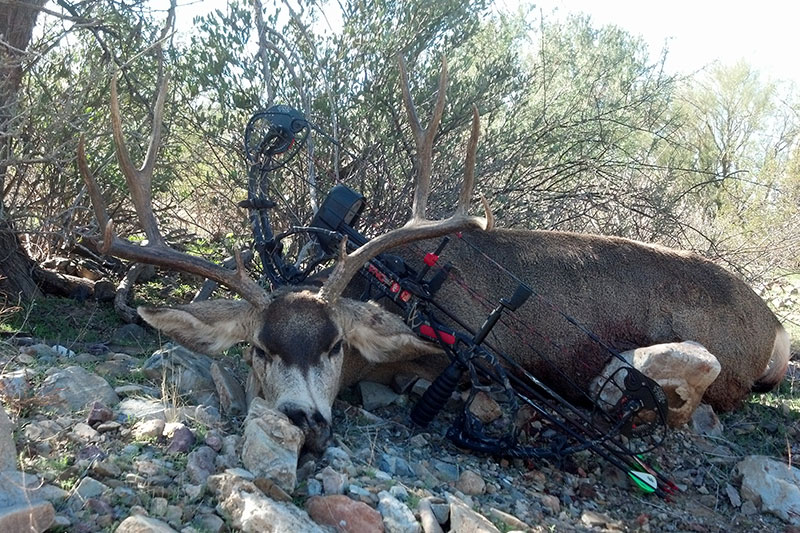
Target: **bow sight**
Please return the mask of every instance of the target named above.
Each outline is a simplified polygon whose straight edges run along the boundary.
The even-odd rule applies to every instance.
[[[501,298],[481,325],[467,324],[437,301],[436,294],[444,282],[462,284],[468,294],[474,294],[467,280],[461,280],[448,264],[439,264],[451,239],[446,236],[432,253],[418,252],[422,264],[418,269],[401,258],[385,252],[366,263],[359,273],[367,282],[362,299],[390,300],[395,303],[406,322],[418,335],[439,344],[452,361],[411,410],[411,418],[418,426],[428,426],[466,376],[471,386],[463,409],[446,435],[458,446],[493,455],[520,458],[543,458],[560,465],[566,456],[588,449],[628,474],[644,490],[666,496],[677,488],[671,481],[645,464],[641,454],[661,444],[666,434],[667,400],[659,385],[631,366],[613,349],[574,318],[555,308],[553,309],[613,357],[625,364],[601,384],[593,395],[564,376],[575,388],[570,395],[584,398],[580,408],[526,370],[487,339],[498,323],[526,339],[526,326],[514,312],[532,296],[553,305],[461,235],[457,235],[460,245],[471,247],[498,267],[498,275],[508,275],[518,286],[509,298]],[[276,204],[267,198],[271,172],[283,166],[299,152],[311,129],[318,130],[297,111],[287,106],[276,106],[252,116],[245,133],[245,150],[250,166],[247,200],[240,205],[249,209],[255,242],[267,282],[277,285],[302,283],[319,266],[336,258],[343,237],[351,251],[369,240],[356,229],[366,198],[340,183],[329,192],[309,225],[297,227],[273,236],[268,213]],[[525,410],[527,419],[502,428],[484,425],[469,409],[481,390],[495,396],[509,413],[505,420],[519,420]],[[289,264],[283,254],[282,238],[303,233],[308,237],[303,259]],[[546,359],[529,340],[530,350]]]

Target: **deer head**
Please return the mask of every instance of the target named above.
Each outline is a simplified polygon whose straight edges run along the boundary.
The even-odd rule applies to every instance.
[[[342,297],[342,293],[353,277],[364,264],[387,249],[409,242],[436,237],[470,228],[490,229],[494,223],[491,213],[484,199],[485,218],[467,215],[474,185],[475,154],[479,130],[479,116],[474,109],[471,135],[467,149],[465,174],[457,206],[451,218],[434,221],[425,218],[432,168],[432,147],[444,106],[447,71],[444,61],[432,118],[426,129],[421,126],[409,91],[405,64],[400,58],[401,90],[417,148],[416,183],[411,219],[406,225],[374,239],[351,253],[346,253],[346,241],[342,242],[338,260],[322,288],[291,288],[268,293],[247,275],[237,254],[237,271],[229,270],[204,259],[179,252],[168,246],[158,227],[151,203],[151,181],[158,146],[167,84],[165,79],[161,84],[153,115],[153,129],[145,162],[139,170],[132,163],[123,138],[115,78],[111,81],[111,111],[113,135],[119,164],[126,179],[139,220],[148,238],[147,246],[138,246],[116,236],[102,200],[99,189],[86,163],[82,140],[78,152],[79,168],[90,192],[96,216],[104,231],[99,247],[103,252],[122,258],[198,275],[224,284],[242,296],[243,300],[211,300],[169,308],[139,307],[138,312],[144,320],[191,349],[211,354],[218,353],[241,341],[251,345],[250,362],[257,388],[270,405],[286,414],[306,435],[306,449],[323,451],[331,435],[331,406],[339,390],[344,357],[355,352],[371,363],[400,361],[439,351],[436,346],[418,338],[399,317],[370,302],[357,301]]]

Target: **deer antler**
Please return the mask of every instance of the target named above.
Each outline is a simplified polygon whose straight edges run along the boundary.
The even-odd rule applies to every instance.
[[[456,208],[452,216],[443,220],[430,221],[425,218],[432,168],[432,149],[435,136],[444,108],[447,79],[447,67],[444,59],[440,78],[437,99],[431,120],[427,128],[423,129],[418,118],[410,93],[404,60],[399,56],[402,94],[417,149],[417,164],[416,185],[411,218],[406,225],[373,239],[350,254],[346,254],[346,239],[342,241],[339,258],[334,270],[320,291],[320,297],[332,302],[340,296],[353,277],[365,263],[388,249],[411,242],[436,237],[471,228],[491,230],[494,224],[493,216],[485,198],[481,197],[486,217],[467,216],[474,186],[475,157],[480,129],[478,110],[473,105],[473,118],[470,138],[467,147],[464,179]]]
[[[160,143],[163,113],[167,87],[166,76],[161,82],[154,110],[151,137],[144,163],[140,169],[136,169],[132,162],[124,140],[120,115],[115,74],[111,81],[111,117],[114,142],[119,165],[125,177],[138,218],[148,240],[146,246],[139,246],[117,237],[114,232],[113,221],[109,218],[99,189],[86,161],[84,142],[81,137],[78,150],[78,167],[89,191],[97,219],[104,234],[98,246],[101,252],[129,260],[151,264],[170,269],[194,274],[216,281],[232,289],[254,305],[262,307],[270,302],[269,294],[247,275],[237,251],[237,271],[230,270],[202,258],[178,251],[168,246],[160,231],[153,211],[151,186],[156,157]]]

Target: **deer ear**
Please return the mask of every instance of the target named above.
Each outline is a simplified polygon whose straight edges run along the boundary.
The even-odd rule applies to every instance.
[[[441,349],[432,343],[422,340],[396,315],[371,302],[362,302],[340,297],[333,312],[337,317],[347,344],[356,349],[367,360],[374,363],[384,363],[411,360],[422,355],[441,352]]]
[[[173,307],[138,307],[137,312],[147,323],[165,333],[183,345],[192,350],[210,354],[216,354],[239,342],[252,340],[255,336],[260,310],[248,302],[241,300],[209,300]]]

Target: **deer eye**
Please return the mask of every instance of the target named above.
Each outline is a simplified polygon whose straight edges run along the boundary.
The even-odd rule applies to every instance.
[[[257,346],[253,345],[255,346],[252,346],[253,352],[253,356],[264,360],[269,360],[269,358],[266,352]]]
[[[329,356],[332,357],[337,355],[341,352],[342,346],[342,340],[338,340],[329,351]]]

